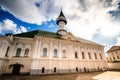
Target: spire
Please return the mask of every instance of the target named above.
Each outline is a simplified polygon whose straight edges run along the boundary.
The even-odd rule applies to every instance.
[[[61,16],[65,17],[64,16],[62,9],[61,10],[59,17]]]
[[[57,24],[59,24],[60,21],[66,22],[64,23],[67,24],[67,21],[63,13],[62,8],[59,16],[57,20]]]
[[[58,26],[58,30],[57,33],[61,35],[65,35],[67,33],[65,25],[67,24],[67,21],[62,11],[62,8],[61,11],[56,22]]]

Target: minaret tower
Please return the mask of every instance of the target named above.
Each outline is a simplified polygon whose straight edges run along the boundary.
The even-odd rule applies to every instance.
[[[59,16],[57,20],[58,29],[57,33],[61,35],[65,35],[67,33],[65,25],[67,24],[67,21],[62,11],[62,8]]]

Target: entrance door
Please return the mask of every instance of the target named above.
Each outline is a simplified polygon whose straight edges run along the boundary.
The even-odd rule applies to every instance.
[[[20,64],[17,64],[13,65],[13,67],[12,74],[17,75],[21,72],[20,71],[21,65]]]

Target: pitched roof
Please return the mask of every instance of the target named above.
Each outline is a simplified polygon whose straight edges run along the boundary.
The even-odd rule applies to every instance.
[[[107,52],[107,53],[115,51],[120,50],[120,46],[112,46]]]
[[[19,37],[25,37],[32,38],[36,35],[44,37],[55,38],[61,38],[61,35],[51,32],[40,30],[34,30],[36,31],[32,31],[18,34],[14,34],[14,36]]]
[[[14,36],[19,37],[33,38],[34,38],[35,35],[38,35],[39,36],[52,38],[63,39],[62,35],[52,32],[45,31],[41,30],[34,30],[36,31],[32,31],[18,34],[14,34]],[[75,38],[76,38],[75,42],[76,40],[82,43],[86,43],[95,45],[104,46],[97,43],[87,40],[82,38],[76,37],[73,35],[71,35]],[[68,32],[68,34],[69,34],[69,33]]]
[[[89,40],[78,37],[75,38],[79,39],[77,40],[83,43],[86,43],[95,45],[104,46],[98,43],[94,42],[93,42]]]

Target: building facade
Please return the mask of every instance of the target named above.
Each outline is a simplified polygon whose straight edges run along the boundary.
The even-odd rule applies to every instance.
[[[110,69],[116,70],[120,70],[120,46],[112,46],[107,52],[108,57],[107,55],[107,61]]]
[[[9,34],[8,34],[4,36],[0,36],[0,74],[6,73],[19,74],[29,74],[33,75],[38,74],[49,74],[68,73],[73,73],[97,71],[107,70],[108,67],[104,52],[104,46],[101,45],[94,42],[89,41],[75,36],[70,32],[67,32],[66,29],[65,25],[67,24],[67,21],[62,11],[62,9],[56,22],[58,26],[58,31],[55,33],[46,31],[38,30],[33,31],[19,34],[13,34],[15,35]]]

